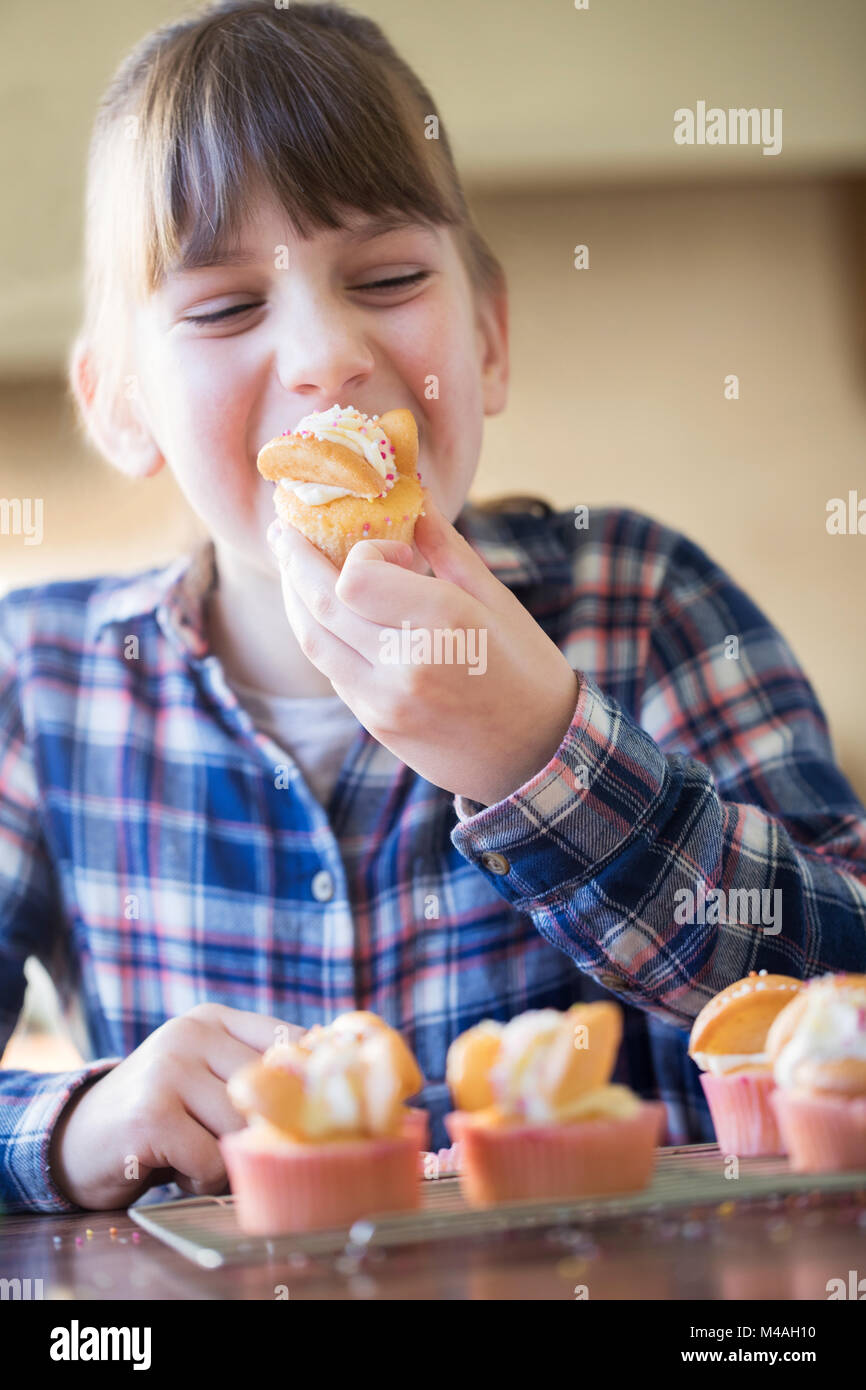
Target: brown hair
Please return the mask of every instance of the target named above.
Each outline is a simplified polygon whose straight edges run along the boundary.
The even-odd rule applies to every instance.
[[[503,269],[476,227],[464,197],[447,136],[430,93],[370,19],[333,4],[290,4],[283,10],[269,0],[225,0],[147,35],[122,62],[99,105],[87,161],[85,321],[72,357],[85,343],[94,360],[92,387],[107,411],[120,400],[122,376],[129,358],[127,334],[132,297],[144,300],[171,269],[203,265],[235,242],[258,188],[274,192],[297,234],[305,237],[319,229],[344,227],[345,209],[392,214],[452,227],[475,292],[496,291],[505,286]]]

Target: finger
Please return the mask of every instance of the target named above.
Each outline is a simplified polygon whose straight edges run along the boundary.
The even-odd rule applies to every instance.
[[[293,554],[317,551],[306,539],[276,518],[267,529],[266,537],[280,575],[282,596],[286,615],[301,651],[313,665],[329,678],[336,692],[338,681],[352,682],[362,678],[366,659],[315,621],[298,593],[289,573],[289,559]]]
[[[350,558],[357,549],[363,554],[369,554],[371,549],[375,549],[387,562],[411,571],[415,556],[412,546],[406,542],[393,540],[373,539],[368,539],[356,542],[349,552]]]
[[[279,518],[275,518],[268,527],[265,537],[277,562],[281,567],[287,565],[291,559],[306,556],[318,559],[330,569],[335,577],[338,571],[325,554],[321,551],[301,532],[294,527],[286,525]]]
[[[416,523],[414,539],[418,551],[429,564],[437,578],[452,582],[486,605],[495,607],[497,595],[501,586],[481,558],[429,497],[425,502],[425,510]]]
[[[257,1047],[252,1047],[232,1036],[219,1027],[214,1028],[203,1026],[193,1042],[190,1049],[193,1056],[201,1061],[211,1075],[224,1085],[234,1073],[253,1062],[261,1059],[264,1051]],[[291,1040],[299,1035],[293,1034]]]
[[[282,575],[282,592],[286,615],[302,654],[330,680],[335,689],[340,683],[346,688],[356,687],[359,691],[364,689],[370,674],[373,652],[373,631],[354,638],[366,649],[360,651],[332,631],[312,613],[285,570]],[[365,621],[347,610],[347,616],[359,623]]]
[[[187,1114],[212,1135],[217,1136],[243,1128],[244,1121],[229,1099],[226,1083],[214,1074],[202,1060],[184,1067],[176,1092]],[[257,1060],[261,1055],[248,1050],[245,1065]]]
[[[163,1125],[158,1146],[153,1146],[157,1167],[175,1170],[179,1184],[182,1179],[200,1184],[197,1191],[220,1192],[227,1181],[225,1168],[217,1139],[183,1108],[180,1100]]]
[[[273,1016],[233,1008],[229,1006],[208,1002],[189,1011],[189,1016],[218,1025],[233,1038],[261,1054],[276,1041],[291,1039],[306,1031],[298,1025],[293,1025]]]
[[[309,659],[332,680],[347,684],[360,672],[352,670],[352,656],[360,657],[369,665],[376,661],[379,648],[378,628],[342,602],[337,592],[339,573],[327,557],[301,537],[304,546],[282,540],[274,547],[280,564],[284,600],[293,630]],[[398,542],[382,543],[405,550],[409,565],[413,558],[411,549]],[[322,629],[342,645],[324,640]],[[314,657],[306,647],[312,644],[319,655]]]
[[[175,1183],[180,1189],[194,1196],[211,1195],[221,1195],[229,1192],[229,1187],[227,1175],[222,1181],[218,1180],[210,1181],[187,1177],[183,1174],[174,1172],[168,1180]]]
[[[411,621],[412,628],[465,626],[476,620],[483,623],[484,613],[464,589],[455,584],[407,569],[396,570],[381,551],[379,541],[360,541],[350,551],[335,587],[336,596],[356,614],[381,628],[399,629],[405,621]]]
[[[430,574],[429,565],[410,544],[406,542],[383,539],[370,539],[356,544],[376,545],[380,551],[389,561],[407,569],[411,569],[418,573]],[[281,553],[288,554],[293,542],[290,538],[283,542],[282,533],[286,529],[281,519],[277,516],[271,523],[266,532],[266,540],[279,567]]]

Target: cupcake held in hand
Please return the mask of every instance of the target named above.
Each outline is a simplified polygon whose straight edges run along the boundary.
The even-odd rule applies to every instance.
[[[777,1086],[772,1101],[793,1169],[801,1172],[866,1171],[866,974],[830,974],[813,979],[776,1019],[768,1035],[767,1046]]]
[[[417,469],[418,433],[413,413],[403,408],[370,418],[352,407],[335,405],[328,410],[306,415],[294,429],[267,442],[258,454],[257,468],[264,477],[277,483],[274,494],[276,512],[283,524],[299,530],[340,569],[351,546],[361,539],[389,539],[412,543],[416,521],[422,510],[424,494]]]
[[[778,1015],[803,987],[803,982],[791,977],[752,971],[746,978],[734,982],[708,1002],[693,1021],[688,1052],[701,1069],[701,1081],[722,1153],[743,1156],[773,1155],[786,1152],[769,1098],[775,1087],[767,1046],[768,1031]]]
[[[247,1233],[272,1235],[349,1226],[362,1215],[416,1208],[419,1202],[418,1153],[427,1144],[427,1115],[403,1103],[425,1084],[413,1055],[401,1037],[374,1014],[359,1012],[341,1015],[326,1027],[314,1026],[293,1043],[272,1047],[263,1058],[232,1075],[227,1089],[232,1106],[247,1118],[249,1127],[222,1137],[220,1144],[236,1203],[239,1226]]]
[[[583,1197],[635,1190],[647,1186],[664,1121],[663,1104],[643,1101],[625,1086],[609,1084],[621,1038],[623,1014],[612,1001],[574,1006],[565,1013],[550,1009],[528,1011],[505,1024],[485,1020],[458,1037],[449,1049],[446,1076],[457,1109],[445,1119],[450,1136],[461,1145],[463,1193],[472,1205],[482,1207],[505,1201]]]

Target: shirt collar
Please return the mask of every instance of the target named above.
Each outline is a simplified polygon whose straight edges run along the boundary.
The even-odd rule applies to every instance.
[[[90,603],[94,637],[110,624],[123,624],[137,617],[154,615],[168,638],[197,659],[206,656],[208,648],[204,617],[205,601],[218,581],[214,542],[208,538],[194,551],[176,558],[163,568],[136,574],[98,592]],[[567,582],[571,572],[571,559],[560,535],[561,517],[549,509],[491,512],[467,503],[454,524],[491,571],[509,590],[532,584]]]
[[[124,624],[135,617],[155,616],[166,635],[174,644],[195,657],[203,657],[207,651],[204,612],[205,600],[215,585],[217,576],[214,543],[209,538],[192,552],[178,557],[162,568],[135,575],[98,593],[91,603],[91,618],[95,638],[109,624]]]

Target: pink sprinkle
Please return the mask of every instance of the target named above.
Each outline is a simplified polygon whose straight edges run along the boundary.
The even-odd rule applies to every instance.
[[[136,1243],[140,1240],[140,1234],[137,1230],[132,1233],[132,1241]]]
[[[389,473],[387,474],[386,475],[386,480],[390,480],[394,478],[394,474],[393,473]]]
[[[391,524],[391,519],[389,516],[385,518],[386,524]]]
[[[75,1236],[75,1242],[76,1246],[83,1246],[83,1239],[79,1236]]]
[[[368,523],[364,523],[363,528],[365,532],[369,530],[370,528],[370,524]]]
[[[407,520],[409,519],[407,514],[403,514],[403,518],[401,518],[405,521],[409,521]]]
[[[390,444],[389,447],[391,455],[395,453],[395,446],[392,445],[394,444]]]

